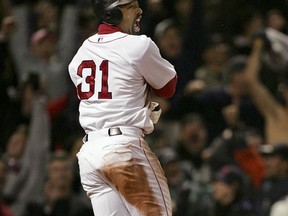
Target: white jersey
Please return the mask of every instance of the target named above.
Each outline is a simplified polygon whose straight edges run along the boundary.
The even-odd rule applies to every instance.
[[[167,61],[162,58],[156,45],[151,39],[143,35],[140,36],[130,35],[120,32],[115,32],[108,34],[96,34],[87,39],[80,48],[69,65],[69,73],[72,80],[77,89],[78,96],[80,100],[79,113],[80,111],[80,123],[86,133],[104,128],[119,126],[130,126],[140,128],[149,133],[153,131],[153,124],[149,117],[149,109],[145,103],[147,91],[147,83],[155,89],[159,89],[165,86],[176,74],[174,67]]]

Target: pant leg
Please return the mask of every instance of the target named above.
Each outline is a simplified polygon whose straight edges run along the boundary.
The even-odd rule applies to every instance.
[[[128,210],[123,203],[121,197],[120,197],[118,192],[110,188],[107,192],[103,195],[96,194],[90,197],[93,210],[95,216],[128,216],[132,215],[128,212]]]
[[[77,154],[80,172],[81,182],[83,187],[91,201],[92,206],[93,210],[95,216],[131,216],[127,209],[125,205],[123,204],[122,199],[119,195],[118,191],[107,182],[105,178],[103,178],[101,173],[98,168],[101,163],[101,153],[103,150],[100,146],[86,145],[86,143],[78,154]]]
[[[156,156],[150,149],[145,140],[141,139],[130,140],[129,144],[118,148],[109,154],[105,155],[104,160],[107,161],[101,169],[103,174],[108,181],[112,183],[118,191],[131,215],[160,216],[168,216],[172,215],[170,194],[164,173]]]
[[[91,200],[95,216],[99,215],[104,216],[108,215],[123,216],[129,215],[136,216],[140,215],[155,216],[168,216],[172,215],[171,210],[171,203],[169,191],[164,173],[157,158],[143,139],[137,139],[129,137],[117,136],[112,139],[110,138],[99,140],[100,145],[90,144],[83,146],[78,156],[79,161],[81,181],[83,186]]]
[[[161,214],[159,215],[171,216],[172,214],[172,206],[170,193],[166,177],[164,172],[157,157],[156,156],[151,150],[149,146],[145,140],[141,139],[141,148],[143,149],[145,158],[144,161],[147,160],[148,164],[146,163],[145,169],[147,174],[150,177],[148,178],[150,186],[153,190],[153,194],[158,204],[161,208]]]

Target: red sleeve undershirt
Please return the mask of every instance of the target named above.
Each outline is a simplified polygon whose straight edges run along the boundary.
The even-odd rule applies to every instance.
[[[168,82],[165,86],[160,89],[153,89],[156,95],[160,97],[166,98],[166,99],[170,98],[174,95],[176,87],[177,80],[178,78],[176,74],[175,77]]]

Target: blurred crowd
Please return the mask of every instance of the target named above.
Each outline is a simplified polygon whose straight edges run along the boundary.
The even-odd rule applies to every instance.
[[[167,177],[173,204],[173,216],[288,216],[288,44],[288,10],[288,0],[283,0],[205,0],[139,0],[143,13],[140,31],[153,39],[160,49],[161,55],[174,65],[178,74],[178,81],[176,93],[172,99],[166,100],[155,97],[153,99],[161,104],[162,115],[153,133],[146,137],[151,147],[159,158]],[[0,114],[1,118],[0,131],[0,216],[93,216],[91,205],[80,184],[76,154],[81,147],[84,133],[78,122],[78,100],[75,89],[69,78],[67,67],[73,56],[83,41],[98,30],[90,0],[0,0]],[[273,44],[267,34],[283,41]]]

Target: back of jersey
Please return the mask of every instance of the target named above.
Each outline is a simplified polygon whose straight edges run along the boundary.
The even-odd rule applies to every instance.
[[[147,84],[143,77],[134,65],[131,53],[126,51],[132,49],[141,55],[141,50],[137,51],[137,47],[142,47],[136,44],[140,36],[132,36],[120,32],[116,32],[111,34],[95,35],[86,40],[75,55],[69,66],[69,73],[72,80],[77,89],[78,96],[81,101],[79,106],[80,118],[80,123],[87,134],[90,131],[117,126],[131,126],[141,128],[153,128],[151,121],[147,115],[148,110],[145,105]]]

